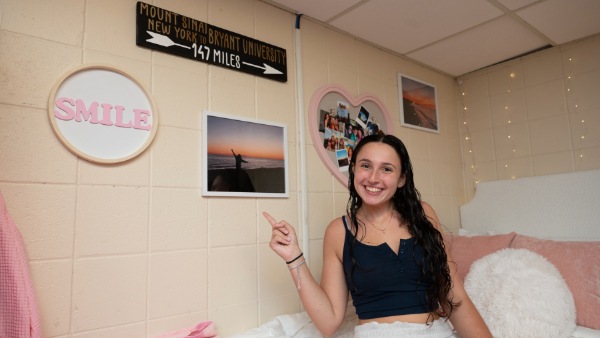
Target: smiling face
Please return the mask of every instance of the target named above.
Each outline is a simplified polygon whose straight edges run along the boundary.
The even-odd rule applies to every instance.
[[[396,192],[396,190],[404,185],[405,178],[402,174],[402,168],[400,158],[392,146],[384,143],[376,142],[372,142],[364,145],[356,156],[356,161],[353,168],[354,174],[354,186],[358,194],[366,205],[379,206],[390,201]]]

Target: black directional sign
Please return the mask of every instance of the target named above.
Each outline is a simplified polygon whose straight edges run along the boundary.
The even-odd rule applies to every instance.
[[[143,2],[138,1],[136,9],[136,45],[191,59],[282,82],[287,82],[287,55],[285,49],[226,30]]]

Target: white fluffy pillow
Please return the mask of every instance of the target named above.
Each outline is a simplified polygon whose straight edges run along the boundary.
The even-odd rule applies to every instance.
[[[529,250],[506,248],[483,257],[473,263],[465,279],[465,289],[495,337],[510,338],[557,338],[570,337],[576,326],[576,316],[573,296],[566,283],[555,266],[542,256]]]

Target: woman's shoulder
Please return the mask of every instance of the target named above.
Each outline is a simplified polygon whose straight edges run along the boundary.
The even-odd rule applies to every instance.
[[[343,219],[344,216],[340,216],[330,221],[330,222],[327,226],[326,233],[331,231],[334,232],[339,232],[339,230],[343,230],[345,223]]]
[[[436,213],[433,207],[428,203],[424,201],[419,202],[421,203],[423,210],[426,216],[430,217],[435,216],[433,217],[437,217]]]
[[[433,207],[428,203],[424,201],[420,201],[421,204],[426,214],[434,211]]]
[[[421,202],[425,215],[432,223],[437,229],[441,231],[440,223],[437,215],[435,211],[431,205],[424,201],[421,201]]]
[[[345,224],[341,216],[332,220],[328,225],[325,231],[324,240],[324,253],[327,247],[333,250],[338,258],[341,259],[345,236]]]
[[[344,238],[345,234],[345,230],[346,224],[343,218],[343,216],[334,219],[329,223],[325,231],[325,238],[329,238],[333,237],[334,240],[337,240],[341,238]]]

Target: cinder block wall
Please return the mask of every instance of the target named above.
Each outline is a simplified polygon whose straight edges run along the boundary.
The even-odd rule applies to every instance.
[[[309,264],[315,276],[320,277],[322,235],[327,222],[344,211],[347,193],[321,162],[307,134],[305,144],[299,144],[295,47],[295,16],[259,1],[236,0],[148,1],[153,5],[287,49],[288,82],[280,83],[135,46],[135,0],[78,1],[2,0],[0,12],[0,190],[24,238],[41,312],[45,337],[150,337],[212,319],[223,336],[244,331],[282,314],[302,310],[286,266],[268,247],[270,227],[260,214],[263,209],[298,225],[303,178],[298,175],[301,165],[307,170]],[[462,87],[448,77],[303,18],[301,32],[304,105],[306,111],[313,93],[324,84],[338,84],[355,96],[367,93],[377,96],[390,112],[395,134],[405,141],[412,156],[417,185],[425,200],[432,204],[449,231],[460,227],[458,207],[473,195],[471,164],[476,163],[478,180],[492,180],[600,167],[597,89],[599,85],[599,39],[593,38],[558,49],[543,52],[465,76]],[[73,68],[90,63],[112,64],[140,80],[156,102],[161,121],[155,140],[143,154],[130,161],[114,165],[98,165],[79,158],[63,147],[51,130],[47,110],[49,94],[58,79]],[[201,168],[202,110],[282,123],[288,126],[290,197],[282,199],[262,198],[207,198],[201,196]],[[436,134],[400,127],[397,76],[399,72],[437,86],[441,133]],[[500,109],[506,100],[520,107],[509,127]],[[506,135],[508,129],[519,153],[513,156]],[[516,66],[517,79],[510,83],[505,76]],[[502,92],[509,86],[519,94],[508,97]],[[299,162],[299,149],[306,150],[306,163]],[[577,66],[571,68],[568,57],[574,57]],[[463,105],[469,105],[468,115],[463,115]],[[577,122],[584,114],[585,128]]]

